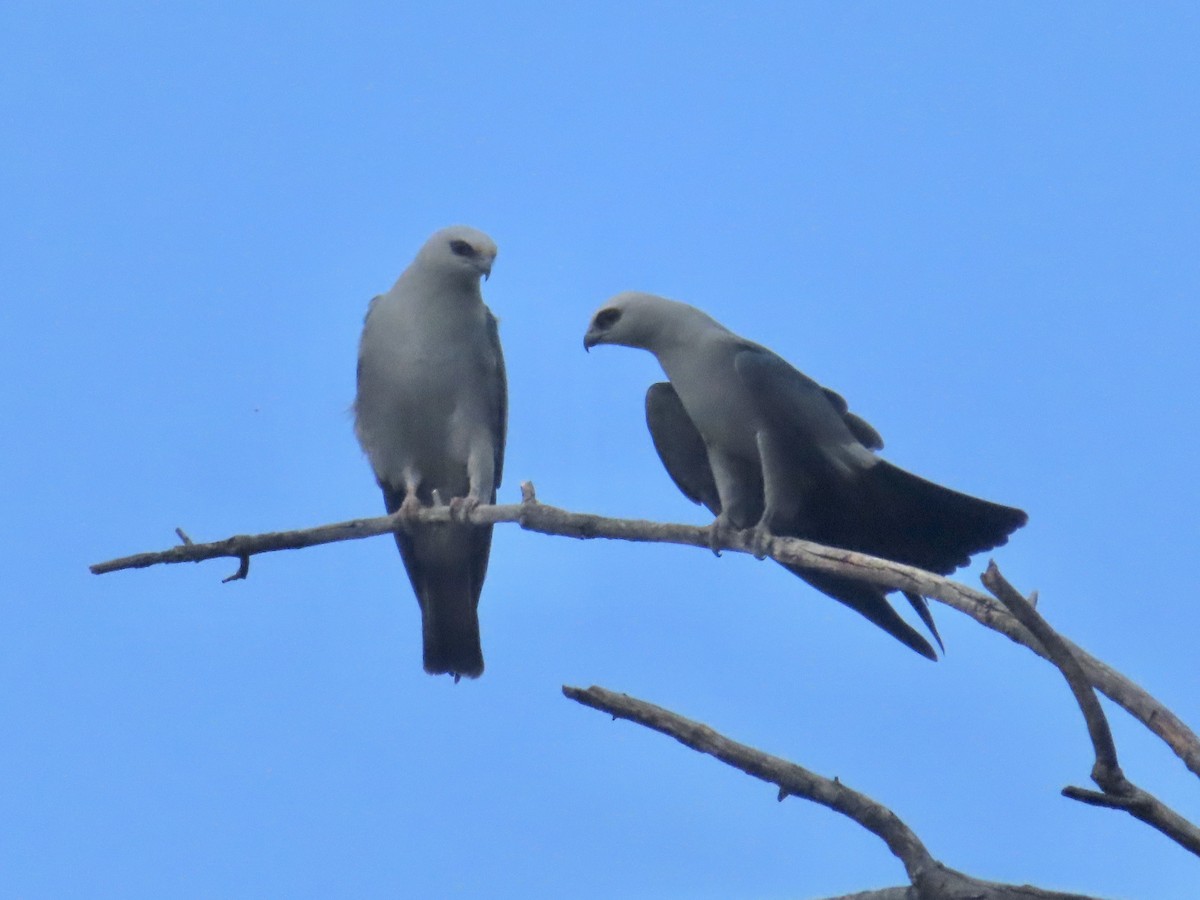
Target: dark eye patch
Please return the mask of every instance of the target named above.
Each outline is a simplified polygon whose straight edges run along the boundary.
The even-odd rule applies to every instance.
[[[594,326],[600,329],[608,329],[618,321],[622,314],[621,310],[614,308],[608,308],[597,313],[594,319]]]
[[[467,257],[473,257],[477,255],[477,251],[469,242],[459,239],[455,239],[450,242],[450,248],[454,254]]]

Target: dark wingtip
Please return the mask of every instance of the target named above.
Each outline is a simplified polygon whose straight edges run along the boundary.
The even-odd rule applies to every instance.
[[[923,657],[935,662],[939,660],[937,653],[933,650],[932,646],[922,639],[924,646],[920,647],[909,644],[908,645]]]
[[[907,647],[926,659],[935,662],[939,661],[939,657],[929,642],[917,632],[909,626],[907,631],[881,626],[889,634]]]
[[[918,616],[935,639],[942,654],[945,655],[945,648],[928,605],[921,595],[906,591],[904,595]]]
[[[888,621],[884,616],[873,620],[881,628],[912,650],[930,661],[937,662],[939,658],[936,652],[928,641],[906,622],[890,607],[885,598],[881,597],[882,603],[895,621]],[[926,621],[923,615],[921,621]]]

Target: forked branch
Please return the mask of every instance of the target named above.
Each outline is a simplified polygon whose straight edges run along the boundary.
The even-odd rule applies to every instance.
[[[776,560],[920,594],[941,601],[1049,660],[1054,661],[1041,642],[996,599],[959,583],[910,566],[802,540],[776,537],[769,542],[767,552]],[[298,530],[235,536],[211,543],[184,542],[165,551],[141,553],[92,565],[94,575],[170,563],[197,562],[220,558],[238,559],[238,570],[228,580],[247,576],[250,556],[392,533],[411,526],[400,514],[355,520]],[[523,483],[521,504],[481,506],[467,513],[467,521],[477,524],[516,522],[524,529],[544,534],[585,539],[599,538],[676,544],[707,549],[711,546],[709,528],[575,513],[537,502],[531,482]],[[1142,688],[1072,643],[1063,639],[1083,670],[1086,681],[1113,700],[1167,744],[1193,773],[1200,776],[1200,739],[1183,722]],[[449,523],[453,518],[448,506],[422,508],[411,521],[423,523]],[[732,532],[721,546],[724,550],[753,553],[749,535]]]
[[[1066,640],[1053,629],[1028,600],[1003,578],[993,561],[981,578],[984,584],[1038,640],[1049,655],[1050,660],[1063,674],[1085,719],[1095,756],[1091,777],[1102,790],[1101,794],[1076,787],[1067,787],[1063,791],[1064,796],[1091,804],[1124,810],[1159,831],[1196,855],[1200,855],[1200,829],[1156,798],[1128,780],[1119,765],[1115,743],[1104,711],[1080,663]]]

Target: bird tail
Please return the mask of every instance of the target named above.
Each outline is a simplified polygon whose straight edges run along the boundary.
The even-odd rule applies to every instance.
[[[476,678],[482,674],[484,667],[476,602],[469,583],[462,577],[462,571],[424,571],[423,583],[418,593],[422,612],[423,656],[424,670],[430,674],[448,674]]]
[[[460,676],[478,678],[484,670],[477,607],[487,571],[493,527],[453,523],[444,525],[422,526],[395,532],[394,537],[422,613],[423,665],[428,674],[452,674],[457,682]],[[382,483],[386,510],[391,514],[399,510],[405,498],[405,490]],[[432,503],[432,494],[419,497],[424,506]]]
[[[1023,511],[966,495],[921,478],[880,459],[852,483],[834,482],[839,490],[812,504],[821,517],[815,528],[822,542],[900,562],[944,575],[969,562],[971,555],[1005,544],[1009,534],[1026,523],[1027,517]],[[848,606],[921,655],[936,660],[932,646],[892,608],[887,599],[888,590],[867,583],[789,565],[789,569],[820,590]],[[941,641],[925,600],[915,593],[903,592],[940,647]]]
[[[419,528],[409,532],[397,532],[395,537],[422,613],[423,663],[426,673],[478,678],[484,669],[477,609],[487,566],[493,527],[453,524]]]
[[[923,479],[881,459],[864,474],[863,483],[868,514],[857,521],[870,524],[845,546],[945,575],[968,563],[972,555],[1005,544],[1010,534],[1027,522],[1027,514],[1021,510],[973,497]]]

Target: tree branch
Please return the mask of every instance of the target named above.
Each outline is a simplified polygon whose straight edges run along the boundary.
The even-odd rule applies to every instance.
[[[939,600],[1052,662],[1051,657],[1039,641],[997,599],[953,581],[907,565],[797,539],[773,537],[767,545],[768,554],[778,561],[845,576]],[[359,539],[395,532],[412,526],[398,514],[354,520],[300,530],[236,536],[212,543],[185,543],[164,551],[141,553],[92,565],[91,572],[101,574],[168,563],[196,562],[227,557],[240,561],[235,577],[246,577],[251,555]],[[544,534],[587,539],[597,538],[666,543],[709,549],[709,528],[575,513],[537,502],[532,484],[523,483],[521,504],[481,506],[467,513],[466,520],[475,524],[518,523],[523,529]],[[1142,688],[1074,644],[1065,641],[1090,682],[1166,743],[1193,773],[1200,777],[1200,739],[1178,718]],[[447,523],[453,520],[448,506],[422,508],[411,521],[423,523]],[[720,549],[753,554],[749,532],[728,534]]]
[[[1104,793],[1100,795],[1078,788],[1064,788],[1063,795],[1090,804],[1122,809],[1156,829],[1196,855],[1200,855],[1200,829],[1156,798],[1128,780],[1119,765],[1115,743],[1104,711],[1082,667],[1067,643],[1036,610],[1000,573],[992,561],[981,578],[985,585],[1037,639],[1046,650],[1051,661],[1064,676],[1085,719],[1095,756],[1091,777]]]
[[[711,756],[754,777],[778,786],[780,801],[790,795],[804,798],[842,814],[881,839],[903,864],[916,894],[911,894],[905,889],[893,888],[856,896],[905,898],[911,896],[913,900],[1090,900],[1082,895],[1045,891],[1037,888],[981,881],[949,868],[934,859],[917,835],[889,808],[835,780],[827,779],[798,765],[731,740],[707,726],[647,702],[595,686],[585,689],[563,686],[565,696],[584,705],[639,724],[674,738],[694,750]]]

